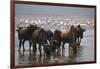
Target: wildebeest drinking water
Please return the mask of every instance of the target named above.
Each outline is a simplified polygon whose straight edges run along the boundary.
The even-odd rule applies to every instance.
[[[60,51],[61,41],[61,36],[59,34],[63,33],[59,30],[57,28],[54,32],[51,44],[52,45],[52,49],[53,53],[56,49],[59,51]]]
[[[51,45],[47,44],[44,44],[44,56],[49,57],[51,56],[51,47],[52,49]]]

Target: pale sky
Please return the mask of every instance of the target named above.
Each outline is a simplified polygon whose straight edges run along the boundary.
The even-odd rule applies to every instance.
[[[94,16],[94,8],[83,8],[79,7],[81,8],[77,7],[68,7],[54,6],[40,5],[36,5],[22,4],[15,4],[15,15],[18,15],[23,14],[21,15],[27,14],[25,15],[29,14],[27,15],[31,14],[35,15],[33,14],[41,14],[54,15],[74,15],[79,16],[77,15],[88,16]]]

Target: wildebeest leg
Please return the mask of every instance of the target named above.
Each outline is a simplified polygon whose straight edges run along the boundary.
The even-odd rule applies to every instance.
[[[45,50],[45,47],[43,45],[44,57],[46,56]]]
[[[36,47],[36,42],[33,42],[33,52],[36,52],[37,48]]]
[[[69,57],[73,57],[74,53],[73,54],[74,50],[74,49],[72,45],[73,45],[73,43],[69,43]]]
[[[69,46],[69,50],[70,56],[76,56],[77,52],[77,50],[76,43],[70,43]]]
[[[20,51],[22,40],[19,40],[19,47],[18,51]]]
[[[61,51],[60,46],[61,43],[59,43],[59,45],[57,47],[57,51],[60,52]]]
[[[23,51],[25,51],[24,44],[25,40],[23,40]]]
[[[80,45],[81,39],[79,38],[81,37],[78,37],[78,43],[77,41],[78,44],[78,48]]]
[[[69,47],[68,54],[69,52],[69,57],[71,57],[71,52],[72,54],[70,44],[69,42]]]
[[[59,46],[59,50],[61,53],[61,47],[60,49],[61,45],[61,41],[60,43]]]
[[[81,37],[80,36],[79,40],[80,38],[79,43],[81,43]]]
[[[64,57],[64,53],[65,51],[64,46],[65,42],[63,40],[62,47],[62,54]]]
[[[41,55],[41,44],[39,44],[39,45],[40,57]]]
[[[62,49],[64,49],[64,46],[65,42],[63,41],[62,45]]]
[[[81,44],[81,37],[79,37],[79,41]]]
[[[32,44],[31,40],[29,40],[29,51],[31,51],[31,44]]]
[[[79,47],[80,45],[79,37],[77,37],[75,43],[76,43],[76,47]]]
[[[77,52],[77,47],[75,46],[73,46],[74,54],[78,53]]]

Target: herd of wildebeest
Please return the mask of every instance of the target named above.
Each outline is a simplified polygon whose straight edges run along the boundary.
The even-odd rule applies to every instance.
[[[16,30],[18,33],[19,44],[19,48],[18,51],[20,51],[22,45],[23,49],[24,52],[25,50],[25,49],[24,45],[25,41],[29,41],[29,51],[33,50],[32,51],[36,54],[37,50],[39,50],[40,56],[44,55],[44,56],[48,57],[52,54],[50,53],[54,53],[56,51],[61,51],[62,48],[62,51],[65,47],[65,43],[68,43],[69,45],[69,52],[71,47],[73,53],[76,54],[77,52],[77,48],[80,46],[81,40],[83,37],[83,32],[86,30],[84,29],[79,25],[76,26],[72,25],[71,26],[69,30],[70,31],[62,32],[61,30],[57,29],[54,30],[54,32],[50,30],[45,30],[44,28],[38,27],[40,26],[30,24],[28,27],[20,27]],[[44,51],[44,53],[40,52],[43,51]]]

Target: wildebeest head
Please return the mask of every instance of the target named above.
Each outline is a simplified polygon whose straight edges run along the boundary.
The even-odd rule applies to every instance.
[[[51,46],[47,44],[44,44],[44,52],[47,57],[50,57],[51,53]]]
[[[52,44],[55,46],[60,46],[61,42],[61,33],[63,33],[59,30],[55,30],[53,36],[52,40]]]
[[[63,33],[59,30],[55,30],[53,35],[53,39],[56,40],[61,40],[61,33]]]
[[[69,32],[73,33],[77,33],[76,32],[74,25],[71,25],[70,30]]]
[[[79,25],[77,26],[79,37],[82,38],[83,38],[83,32],[87,31],[84,29]]]
[[[60,48],[60,43],[61,41],[56,40],[52,40],[51,47],[51,51],[54,52],[55,52],[55,51],[59,46]]]

